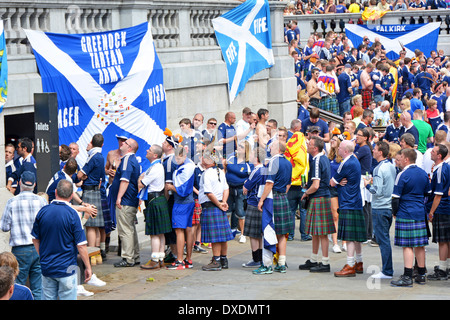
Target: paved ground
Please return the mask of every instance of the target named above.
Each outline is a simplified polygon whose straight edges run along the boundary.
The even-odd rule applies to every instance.
[[[194,269],[180,271],[166,270],[149,271],[141,269],[137,266],[129,268],[114,268],[113,264],[121,259],[116,252],[110,252],[105,263],[93,267],[94,273],[108,284],[102,288],[85,285],[86,289],[95,293],[92,297],[80,297],[79,300],[175,300],[181,302],[185,300],[226,300],[238,300],[242,303],[247,300],[333,300],[450,300],[450,281],[429,282],[425,285],[415,285],[411,288],[399,288],[391,287],[388,280],[375,280],[369,277],[380,270],[380,260],[379,248],[363,245],[364,273],[352,278],[335,278],[333,272],[340,270],[346,262],[346,253],[330,253],[331,273],[317,274],[299,270],[298,265],[308,259],[311,251],[311,242],[298,241],[300,235],[296,235],[296,240],[288,242],[287,255],[288,270],[286,274],[275,273],[268,275],[253,275],[252,270],[241,267],[242,263],[247,262],[251,256],[250,243],[241,244],[234,240],[229,242],[229,269],[218,272],[206,272],[201,270],[201,266],[208,263],[212,254],[193,254]],[[431,272],[438,261],[437,244],[430,243],[427,249],[427,268]],[[403,272],[402,249],[393,246],[395,279]],[[145,244],[141,251],[141,260],[144,264],[150,258],[151,248]]]

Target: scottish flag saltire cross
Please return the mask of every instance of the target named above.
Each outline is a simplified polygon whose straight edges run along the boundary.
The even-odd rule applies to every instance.
[[[346,35],[356,48],[362,41],[363,37],[367,36],[373,44],[376,37],[378,37],[386,50],[386,57],[391,60],[396,61],[399,57],[399,53],[402,49],[402,45],[406,50],[406,57],[415,57],[414,50],[418,49],[423,52],[428,58],[432,49],[436,51],[441,22],[432,22],[434,23],[406,25],[368,25],[346,24],[345,29]]]
[[[78,143],[80,149],[79,160],[83,163],[87,157],[86,147],[95,133],[102,133],[106,139],[103,148],[105,155],[109,150],[118,149],[116,135],[125,132],[139,143],[137,157],[144,161],[146,151],[151,144],[163,142],[165,137],[163,132],[166,126],[166,96],[163,83],[163,69],[156,53],[150,28],[147,22],[134,27],[104,32],[84,34],[60,34],[29,30],[25,30],[35,55],[42,81],[43,92],[56,92],[58,97],[58,108],[59,138],[60,144]],[[145,171],[147,162],[142,161]]]
[[[2,111],[7,99],[8,83],[8,74],[7,53],[6,42],[3,22],[4,21],[0,20],[0,113]]]
[[[267,0],[248,0],[237,7],[212,21],[218,43],[221,48],[224,59],[226,63],[228,76],[229,99],[231,104],[236,97],[244,88],[249,79],[255,74],[274,65],[274,58],[272,48],[271,28],[270,17],[270,8]]]

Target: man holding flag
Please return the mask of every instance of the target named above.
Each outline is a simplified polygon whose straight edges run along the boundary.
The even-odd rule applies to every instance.
[[[270,149],[272,157],[268,165],[267,172],[268,176],[264,188],[262,195],[258,204],[258,210],[263,211],[264,202],[272,192],[273,196],[273,213],[274,227],[278,244],[278,263],[274,270],[282,273],[286,273],[286,254],[287,236],[291,230],[291,226],[293,222],[293,217],[291,213],[287,193],[291,185],[292,171],[292,164],[285,158],[286,144],[276,141],[271,144]],[[265,225],[264,221],[265,217],[263,214],[263,231],[265,231]],[[266,235],[264,235],[265,241],[267,240]]]

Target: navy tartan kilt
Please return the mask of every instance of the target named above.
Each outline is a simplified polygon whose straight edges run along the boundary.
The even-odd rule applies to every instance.
[[[157,235],[167,233],[172,230],[171,222],[167,200],[164,196],[160,196],[150,200],[146,200],[145,203],[146,207],[144,211],[145,223],[145,235]]]
[[[363,242],[367,240],[366,228],[364,214],[362,209],[355,210],[345,209],[339,209],[338,231],[337,236],[338,239],[344,241],[348,241]]]
[[[247,205],[247,207],[244,225],[244,230],[243,235],[246,236],[254,238],[262,238],[262,211],[259,211],[257,207],[251,205]]]
[[[234,239],[228,219],[226,213],[215,206],[213,207],[202,208],[202,213],[200,217],[201,229],[201,241],[205,243],[213,243],[226,242],[230,240]]]
[[[433,218],[432,225],[433,235],[432,240],[434,243],[445,242],[450,242],[450,214],[435,214]]]
[[[102,228],[106,226],[105,225],[103,214],[102,205],[101,194],[100,190],[84,190],[82,194],[82,201],[89,204],[94,205],[96,206],[97,210],[97,216],[94,218],[89,218],[86,223],[85,226],[90,227],[98,227]]]
[[[292,229],[292,224],[295,222],[292,215],[287,195],[282,193],[278,193],[274,192],[273,195],[273,201],[274,223],[275,231],[277,235],[282,235],[290,233]]]
[[[422,220],[418,221],[414,220],[400,218],[396,218],[395,225],[395,233],[394,244],[395,246],[412,248],[413,247],[422,247],[428,245],[428,237],[426,221]]]

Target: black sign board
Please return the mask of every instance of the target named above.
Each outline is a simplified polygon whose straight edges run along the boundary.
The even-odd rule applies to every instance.
[[[54,174],[60,170],[59,159],[59,146],[58,123],[58,112],[57,93],[34,93],[34,100],[35,142],[35,156],[37,164],[37,186],[38,192],[45,192],[48,183]]]

